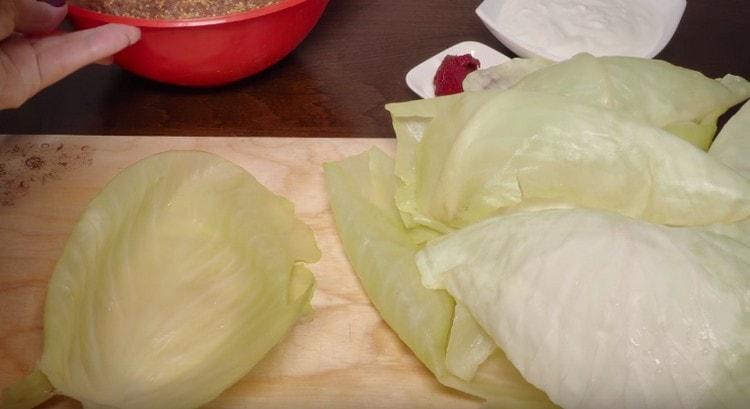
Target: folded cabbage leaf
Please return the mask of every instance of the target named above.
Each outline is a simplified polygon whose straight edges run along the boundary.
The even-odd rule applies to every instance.
[[[519,207],[569,205],[607,210],[657,223],[684,226],[737,221],[750,216],[750,182],[704,152],[670,133],[644,123],[627,118],[612,110],[598,106],[580,103],[563,96],[514,90],[490,91],[388,105],[398,138],[396,173],[400,180],[396,201],[407,226],[424,225],[443,233]]]
[[[205,404],[241,378],[289,331],[300,315],[309,310],[314,286],[313,274],[300,263],[317,261],[320,255],[311,230],[294,216],[293,204],[269,191],[242,168],[210,153],[184,151],[163,153],[141,160],[114,178],[88,206],[71,234],[51,278],[45,307],[44,330],[44,351],[37,370],[28,380],[4,392],[4,408],[30,408],[53,393],[76,398],[87,408],[194,408]]]
[[[676,66],[661,60],[614,56],[596,57],[586,53],[581,53],[565,61],[544,67],[538,60],[515,60],[487,69],[487,73],[479,71],[466,78],[470,89],[506,89],[511,81],[515,89],[550,93],[567,96],[579,102],[597,105],[618,111],[629,118],[646,122],[678,135],[704,150],[708,149],[717,129],[716,123],[719,116],[732,106],[750,97],[750,83],[741,77],[728,75],[718,80],[711,79],[696,71]]]
[[[417,254],[417,264],[426,288],[445,289],[460,302],[503,350],[526,379],[544,391],[556,403],[568,409],[629,408],[746,408],[750,396],[750,245],[700,227],[678,228],[658,225],[605,212],[583,209],[555,209],[494,217],[434,240]]]
[[[542,392],[527,383],[499,349],[488,343],[487,335],[474,323],[470,315],[460,313],[452,297],[445,292],[425,288],[421,283],[414,259],[419,248],[418,241],[408,232],[400,218],[393,199],[396,189],[393,160],[375,147],[369,151],[343,160],[325,165],[325,173],[330,202],[344,250],[366,293],[385,321],[442,384],[488,400],[488,406],[502,408],[542,409],[555,407]],[[451,372],[450,366],[461,373],[463,380]],[[481,351],[472,348],[477,343],[484,343]],[[454,308],[459,312],[454,318]]]

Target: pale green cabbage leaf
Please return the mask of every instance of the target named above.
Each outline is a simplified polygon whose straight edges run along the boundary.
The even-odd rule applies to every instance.
[[[51,394],[61,394],[80,400],[85,408],[196,408],[208,402],[242,377],[288,332],[301,315],[309,310],[314,284],[313,274],[303,266],[321,257],[311,230],[294,216],[293,204],[268,190],[243,169],[213,154],[186,151],[162,153],[138,162],[114,178],[88,206],[69,238],[50,281],[45,308],[44,329],[44,351],[36,373],[4,394],[5,408],[31,407]]]
[[[568,409],[585,408],[745,408],[750,397],[750,245],[702,227],[680,228],[663,226],[600,211],[580,209],[555,209],[494,217],[435,240],[416,256],[425,287],[446,290],[467,308],[528,381],[546,392],[554,402]]]
[[[469,225],[485,218],[523,206],[547,206],[554,203],[607,210],[657,223],[681,226],[737,221],[750,216],[750,182],[735,172],[677,136],[603,107],[580,103],[563,96],[515,90],[490,91],[388,105],[398,138],[396,173],[400,180],[396,202],[408,227],[423,225],[442,232]]]
[[[488,73],[478,72],[468,77],[469,89],[506,89],[511,82],[515,89],[550,93],[567,96],[579,102],[597,105],[618,111],[629,118],[646,122],[678,135],[704,150],[708,148],[716,132],[716,119],[730,107],[750,97],[750,83],[738,76],[728,75],[718,80],[711,79],[696,71],[676,66],[664,61],[630,57],[595,57],[584,52],[562,62],[544,67],[543,60],[514,60],[488,69]],[[510,79],[506,80],[492,80],[497,77]]]
[[[490,407],[505,408],[543,409],[555,407],[542,392],[529,385],[496,347],[488,344],[488,338],[468,314],[462,314],[451,296],[445,292],[427,289],[422,284],[413,258],[420,247],[404,226],[393,200],[396,189],[396,181],[393,174],[394,161],[376,148],[362,154],[337,162],[325,164],[325,173],[330,202],[345,252],[366,293],[383,318],[404,342],[436,377],[443,384],[487,400]],[[471,345],[482,344],[481,351],[471,351]],[[457,370],[464,379],[451,372],[451,368]],[[462,360],[461,351],[467,352]],[[455,316],[454,309],[459,311]]]

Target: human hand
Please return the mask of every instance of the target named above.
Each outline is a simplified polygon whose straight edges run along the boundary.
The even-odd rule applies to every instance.
[[[67,12],[66,0],[0,0],[0,109],[18,107],[42,89],[54,83],[82,67],[95,62],[105,60],[140,39],[140,30],[135,27],[116,24],[111,24],[71,33],[55,34],[44,36],[39,35],[53,32],[63,20]]]

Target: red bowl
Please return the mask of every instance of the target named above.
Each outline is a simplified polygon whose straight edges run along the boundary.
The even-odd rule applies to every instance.
[[[115,63],[136,74],[158,81],[177,85],[207,87],[227,84],[260,72],[284,58],[308,35],[321,16],[329,0],[284,0],[274,5],[228,16],[178,20],[141,19],[104,14],[69,5],[69,17],[76,29],[85,29],[109,23],[118,23],[141,27],[142,33],[140,41],[115,55]]]

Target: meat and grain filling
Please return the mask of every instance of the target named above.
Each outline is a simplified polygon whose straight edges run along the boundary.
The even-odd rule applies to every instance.
[[[182,19],[220,16],[237,13],[278,3],[282,0],[71,0],[72,3],[81,7],[99,12],[122,16],[153,19]]]

